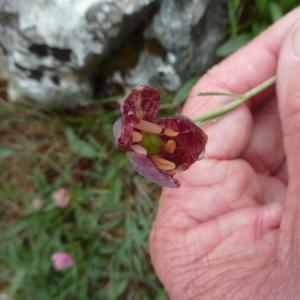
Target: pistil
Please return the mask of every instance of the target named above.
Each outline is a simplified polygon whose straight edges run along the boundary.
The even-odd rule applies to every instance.
[[[159,135],[152,133],[147,132],[143,132],[142,141],[140,142],[141,146],[145,148],[147,151],[148,155],[154,155],[158,153],[161,149],[163,146],[163,144]]]

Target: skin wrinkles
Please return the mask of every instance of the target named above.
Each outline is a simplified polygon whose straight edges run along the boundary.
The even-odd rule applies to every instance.
[[[167,190],[164,198],[171,199],[170,202],[180,209],[187,211],[187,216],[193,217],[200,222],[217,216],[222,213],[229,211],[235,208],[239,208],[241,204],[251,206],[257,205],[257,202],[261,203],[262,194],[259,182],[255,179],[253,170],[249,165],[242,160],[235,160],[231,162],[227,161],[214,161],[210,164],[210,159],[205,163],[207,165],[212,165],[211,169],[214,170],[218,164],[219,173],[214,172],[217,177],[216,181],[213,185],[208,179],[204,178],[205,182],[201,186],[202,193],[196,194],[190,199],[185,198],[185,201],[177,201],[178,197],[184,197],[186,194],[186,189],[196,186],[196,182],[192,182],[192,186],[187,186],[191,182],[183,175],[184,184],[182,189],[178,190]],[[204,201],[214,206],[218,205],[219,208],[215,213],[211,214],[209,210],[199,216],[198,211],[202,210],[201,205]],[[236,194],[236,192],[240,193],[239,197],[232,198],[230,194]],[[207,198],[203,199],[203,193],[208,190],[211,192],[205,194]],[[193,204],[202,196],[202,197],[201,202],[197,201],[195,206]],[[202,172],[201,173],[206,174],[206,166]],[[169,205],[169,201],[168,203],[163,203],[163,207]],[[249,186],[252,189],[247,193]],[[228,191],[224,194],[223,190],[227,190]],[[222,204],[218,204],[221,200]],[[248,194],[252,196],[250,198]]]
[[[228,187],[224,186],[220,188],[226,190],[231,186],[232,179],[237,178],[235,184],[239,187],[237,192],[234,189],[235,196],[230,198],[230,194],[227,199],[225,195],[224,201],[232,211],[235,208],[239,207],[239,205],[234,205],[235,203],[240,202],[247,203],[244,199],[250,198],[252,203],[249,203],[252,206],[251,204],[256,205],[256,203],[262,203],[261,198],[262,193],[258,183],[254,176],[253,170],[246,164],[242,161],[236,161],[237,166],[239,164],[240,169],[235,170],[228,174],[224,184],[230,185]],[[236,200],[232,203],[232,198]],[[251,197],[249,197],[249,194],[252,194]]]
[[[187,274],[188,274],[188,271],[192,271],[195,266],[197,261],[201,261],[202,257],[203,257],[209,253],[213,252],[215,248],[220,246],[219,242],[224,239],[224,237],[221,232],[223,231],[219,228],[220,226],[216,220],[211,221],[217,229],[218,233],[219,232],[217,240],[215,240],[213,245],[212,245],[201,254],[203,256],[198,256],[194,259],[190,259],[192,257],[190,253],[188,253],[181,255],[180,256],[178,252],[176,256],[172,256],[172,260],[177,259],[175,258],[179,256],[183,258],[185,254],[189,259],[190,263],[186,263],[186,265],[184,268],[180,265],[176,264],[176,269],[182,269],[182,273]],[[186,249],[190,249],[189,242],[186,242]],[[228,238],[232,235],[236,233],[234,232],[233,232],[226,236]],[[197,272],[199,276],[199,273],[200,267]],[[261,231],[261,229],[256,229],[257,231]],[[180,274],[175,274],[178,276],[182,275],[179,273]],[[191,279],[191,283],[193,281],[192,277]],[[189,266],[193,266],[190,269]],[[260,228],[263,227],[261,224]],[[203,273],[204,271],[205,273],[205,267],[204,269]],[[169,273],[168,270],[167,273]],[[243,229],[242,227],[241,230]]]
[[[176,190],[165,189],[161,196],[158,212],[150,235],[150,252],[153,265],[171,300],[242,300],[300,300],[300,204],[300,158],[299,154],[300,142],[300,107],[299,103],[300,93],[299,83],[300,69],[300,59],[295,59],[295,55],[291,53],[293,26],[300,18],[300,9],[296,9],[270,28],[251,43],[215,67],[201,78],[195,86],[182,112],[189,117],[195,117],[207,112],[229,101],[231,97],[198,97],[198,92],[209,91],[217,91],[242,93],[266,80],[277,70],[278,79],[275,88],[270,89],[254,98],[252,104],[243,106],[230,113],[223,118],[204,127],[208,141],[204,160],[193,165],[189,170],[178,176],[178,180],[183,182],[183,186]]]

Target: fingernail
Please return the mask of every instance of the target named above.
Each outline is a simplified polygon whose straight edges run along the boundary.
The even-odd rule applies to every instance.
[[[293,37],[293,46],[295,55],[300,57],[300,22],[296,25]]]

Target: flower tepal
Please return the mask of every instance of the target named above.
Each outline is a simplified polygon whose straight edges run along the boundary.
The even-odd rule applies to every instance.
[[[121,104],[121,110],[122,116],[114,125],[113,131],[116,144],[121,150],[128,151],[130,161],[134,169],[139,173],[148,179],[161,185],[174,188],[180,186],[179,182],[173,176],[179,172],[187,169],[196,161],[200,158],[204,150],[207,140],[206,134],[191,120],[184,116],[177,116],[165,118],[157,118],[156,115],[159,109],[160,101],[160,96],[157,90],[148,86],[138,86],[131,91]]]

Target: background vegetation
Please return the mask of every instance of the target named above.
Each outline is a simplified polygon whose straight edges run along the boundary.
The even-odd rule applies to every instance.
[[[6,82],[0,81],[0,233],[0,300],[6,294],[11,299],[34,300],[139,299],[153,299],[162,300],[167,298],[152,269],[148,253],[148,236],[157,204],[160,188],[146,181],[132,171],[124,154],[115,149],[112,136],[112,124],[119,117],[118,102],[122,95],[96,100],[89,106],[63,111],[46,110],[27,102],[15,104],[5,101]],[[300,4],[300,0],[286,0],[278,1],[258,0],[254,1],[230,0],[228,7],[230,23],[224,37],[226,41],[217,51],[218,56],[225,56],[243,45],[269,25],[295,6]],[[190,80],[173,96],[162,91],[163,113],[167,114],[177,112],[195,80]],[[50,257],[53,252],[65,250],[74,255],[75,265],[64,272],[56,272],[51,265]],[[66,187],[72,199],[70,205],[65,209],[54,207],[51,193],[60,187]]]

